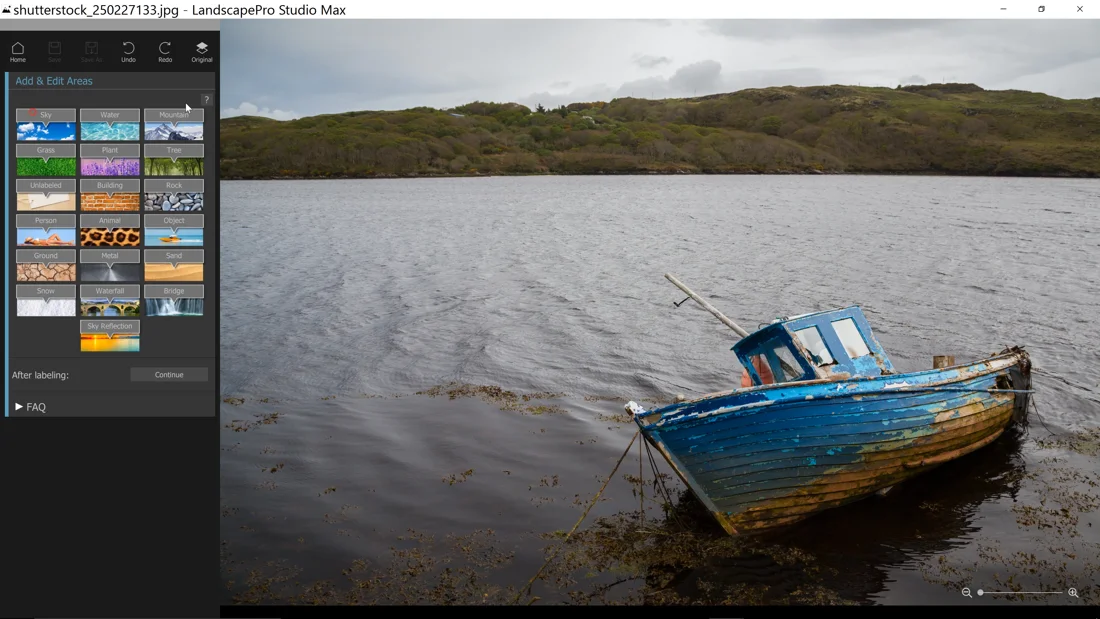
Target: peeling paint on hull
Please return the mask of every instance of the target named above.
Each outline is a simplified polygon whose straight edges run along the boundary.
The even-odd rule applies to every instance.
[[[1028,353],[1014,348],[989,359],[966,365],[908,374],[834,381],[811,381],[758,387],[717,394],[641,413],[634,417],[647,441],[656,447],[686,484],[731,535],[742,534],[792,524],[821,512],[858,500],[990,444],[1026,409],[1028,394],[1002,390],[1031,390]]]

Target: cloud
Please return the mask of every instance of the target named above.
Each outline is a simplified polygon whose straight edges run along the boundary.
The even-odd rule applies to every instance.
[[[668,81],[673,90],[681,92],[704,90],[708,90],[718,87],[722,66],[719,62],[712,60],[706,60],[681,67]]]
[[[772,41],[795,39],[818,38],[832,39],[886,37],[896,33],[928,30],[963,29],[972,24],[973,20],[882,20],[866,19],[844,20],[804,20],[765,19],[761,20],[704,20],[703,32],[738,39]]]
[[[35,130],[35,122],[29,122],[27,123],[18,125],[17,130],[23,132],[27,132]]]
[[[643,68],[653,68],[661,65],[670,63],[671,59],[665,56],[640,55],[642,56],[636,56],[633,60],[634,63]]]
[[[305,20],[232,20],[222,23],[223,100],[250,103],[231,113],[260,113],[277,118],[361,110],[394,110],[422,106],[446,108],[474,101],[514,101],[530,106],[608,100],[617,96],[686,97],[770,86],[838,84],[896,86],[900,76],[921,76],[925,82],[964,81],[989,89],[1013,88],[1042,91],[1055,96],[1086,98],[1100,96],[1092,70],[1100,56],[1100,21],[1094,20],[636,20]]]
[[[242,102],[238,107],[223,109],[221,115],[224,118],[239,116],[257,116],[271,118],[277,120],[292,120],[299,117],[298,113],[278,109],[262,108],[255,105],[249,102]]]
[[[914,74],[900,79],[899,82],[902,85],[923,85],[929,82],[922,76]]]

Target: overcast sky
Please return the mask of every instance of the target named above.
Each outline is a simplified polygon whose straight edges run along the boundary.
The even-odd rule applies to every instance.
[[[892,86],[946,81],[971,82],[988,89],[1024,89],[1066,98],[1100,98],[1100,20],[885,21],[859,20],[792,21],[494,20],[433,21],[222,20],[222,116],[249,114],[283,119],[356,110],[391,110],[422,106],[446,108],[477,100],[518,102],[531,106],[611,99],[620,96],[655,98],[702,95],[763,86],[840,84]]]

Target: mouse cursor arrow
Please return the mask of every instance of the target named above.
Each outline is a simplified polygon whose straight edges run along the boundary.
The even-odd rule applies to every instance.
[[[188,104],[185,104],[185,111],[189,113],[189,112],[193,111],[192,110]]]

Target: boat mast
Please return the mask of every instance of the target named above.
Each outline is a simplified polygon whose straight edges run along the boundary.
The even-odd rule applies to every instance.
[[[749,333],[723,314],[704,299],[699,296],[669,272],[663,276],[687,294],[704,308],[711,313],[723,323],[730,328],[742,338],[747,337]]]

